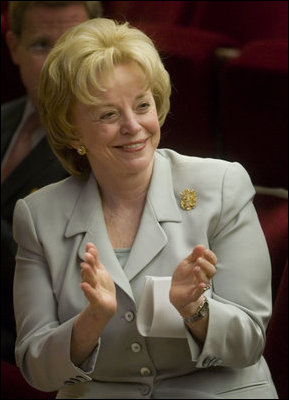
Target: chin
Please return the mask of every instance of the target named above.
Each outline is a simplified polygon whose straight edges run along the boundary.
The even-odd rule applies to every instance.
[[[147,169],[150,168],[153,162],[154,154],[154,152],[152,152],[149,158],[148,156],[147,156],[134,159],[135,160],[130,160],[126,165],[127,170],[128,170],[133,173],[137,173],[142,172]]]

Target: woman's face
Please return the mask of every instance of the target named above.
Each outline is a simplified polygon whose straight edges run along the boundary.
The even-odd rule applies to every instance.
[[[160,128],[154,99],[150,89],[147,90],[144,73],[136,63],[129,64],[115,66],[114,72],[103,84],[107,91],[98,93],[99,102],[94,106],[88,106],[78,102],[73,106],[72,121],[76,127],[80,139],[79,144],[85,145],[88,159],[96,178],[109,176],[122,177],[151,170],[153,162],[154,152],[160,141]]]

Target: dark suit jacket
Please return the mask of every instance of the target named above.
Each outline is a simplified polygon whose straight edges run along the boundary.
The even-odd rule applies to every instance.
[[[26,196],[30,193],[39,188],[67,177],[68,173],[64,170],[60,163],[52,152],[45,136],[31,152],[10,175],[1,186],[1,296],[2,303],[1,314],[1,358],[9,362],[15,362],[14,356],[15,328],[13,306],[13,294],[12,292],[16,249],[17,248],[12,236],[12,220],[14,207],[17,200]],[[1,162],[3,158],[15,131],[21,120],[28,98],[24,97],[5,104],[1,106]]]

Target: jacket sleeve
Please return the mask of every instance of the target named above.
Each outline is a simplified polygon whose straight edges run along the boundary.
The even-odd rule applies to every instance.
[[[53,292],[49,270],[41,243],[38,237],[31,213],[25,200],[19,200],[16,205],[14,213],[14,221],[13,225],[14,237],[18,245],[14,282],[14,305],[17,333],[17,337],[15,349],[16,362],[26,380],[31,386],[43,391],[56,391],[65,384],[76,382],[83,382],[91,380],[88,374],[93,370],[98,351],[97,349],[82,368],[77,367],[70,361],[70,345],[71,333],[75,317],[68,320],[62,324],[59,323],[57,312],[57,303]]]
[[[231,162],[224,175],[221,194],[221,212],[213,234],[210,240],[210,246],[218,258],[215,275],[212,284],[212,298],[208,298],[210,310],[208,330],[206,340],[197,361],[197,367],[204,367],[220,365],[240,368],[255,364],[260,358],[264,349],[266,328],[272,311],[271,288],[271,264],[267,245],[253,202],[255,192],[248,174],[240,164]]]

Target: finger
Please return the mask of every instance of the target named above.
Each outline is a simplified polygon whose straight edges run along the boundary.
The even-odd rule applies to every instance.
[[[198,245],[196,246],[195,246],[192,252],[189,256],[190,260],[190,262],[195,262],[197,258],[203,256],[204,253],[206,249],[205,248],[203,245]]]
[[[86,245],[86,253],[87,253],[91,254],[94,258],[96,265],[99,261],[98,256],[98,252],[96,247],[92,242],[88,242]]]
[[[197,285],[200,285],[202,283],[205,285],[209,283],[210,281],[210,279],[205,273],[199,265],[196,265],[193,269],[193,271],[195,278],[197,282]]]
[[[98,256],[98,252],[95,246],[94,245],[90,247],[86,253],[84,253],[84,257],[87,262],[91,265],[94,270],[95,270],[103,268]]]
[[[97,283],[97,279],[95,271],[93,270],[89,264],[84,262],[85,263],[81,263],[81,273],[82,281],[87,283],[94,287],[96,287]]]
[[[98,252],[95,246],[93,245],[94,246],[89,246],[87,247],[87,251],[88,253],[92,254],[95,259],[95,261],[98,261]]]
[[[91,268],[94,272],[98,271],[96,270],[103,267],[102,266],[100,262],[99,262],[97,250],[92,248],[88,250],[90,251],[85,253],[84,254],[84,258],[86,262]]]
[[[86,265],[85,270],[89,270],[90,268],[95,274],[96,272],[95,259],[93,255],[90,253],[86,252],[85,254],[84,252],[84,259],[86,260],[81,265],[82,268],[82,265]]]
[[[204,253],[204,257],[211,263],[214,265],[218,264],[217,263],[217,258],[214,252],[209,249],[206,249]]]
[[[199,283],[197,287],[191,289],[191,301],[195,301],[201,296],[202,296],[207,286],[208,285],[202,282],[200,283]]]
[[[202,257],[199,257],[196,262],[196,265],[200,267],[203,278],[203,279],[208,278],[206,279],[211,279],[215,274],[216,273],[216,269],[214,265],[206,259]]]
[[[94,262],[95,264],[96,259],[94,254],[93,253],[93,249],[88,250],[90,251],[84,253],[84,258],[86,262],[92,266],[93,266]]]
[[[87,242],[86,246],[86,250],[87,252],[91,249],[96,249],[96,246],[91,242]]]
[[[82,290],[83,290],[84,294],[87,299],[91,304],[95,304],[97,301],[97,297],[94,289],[86,282],[82,282],[80,285]]]

